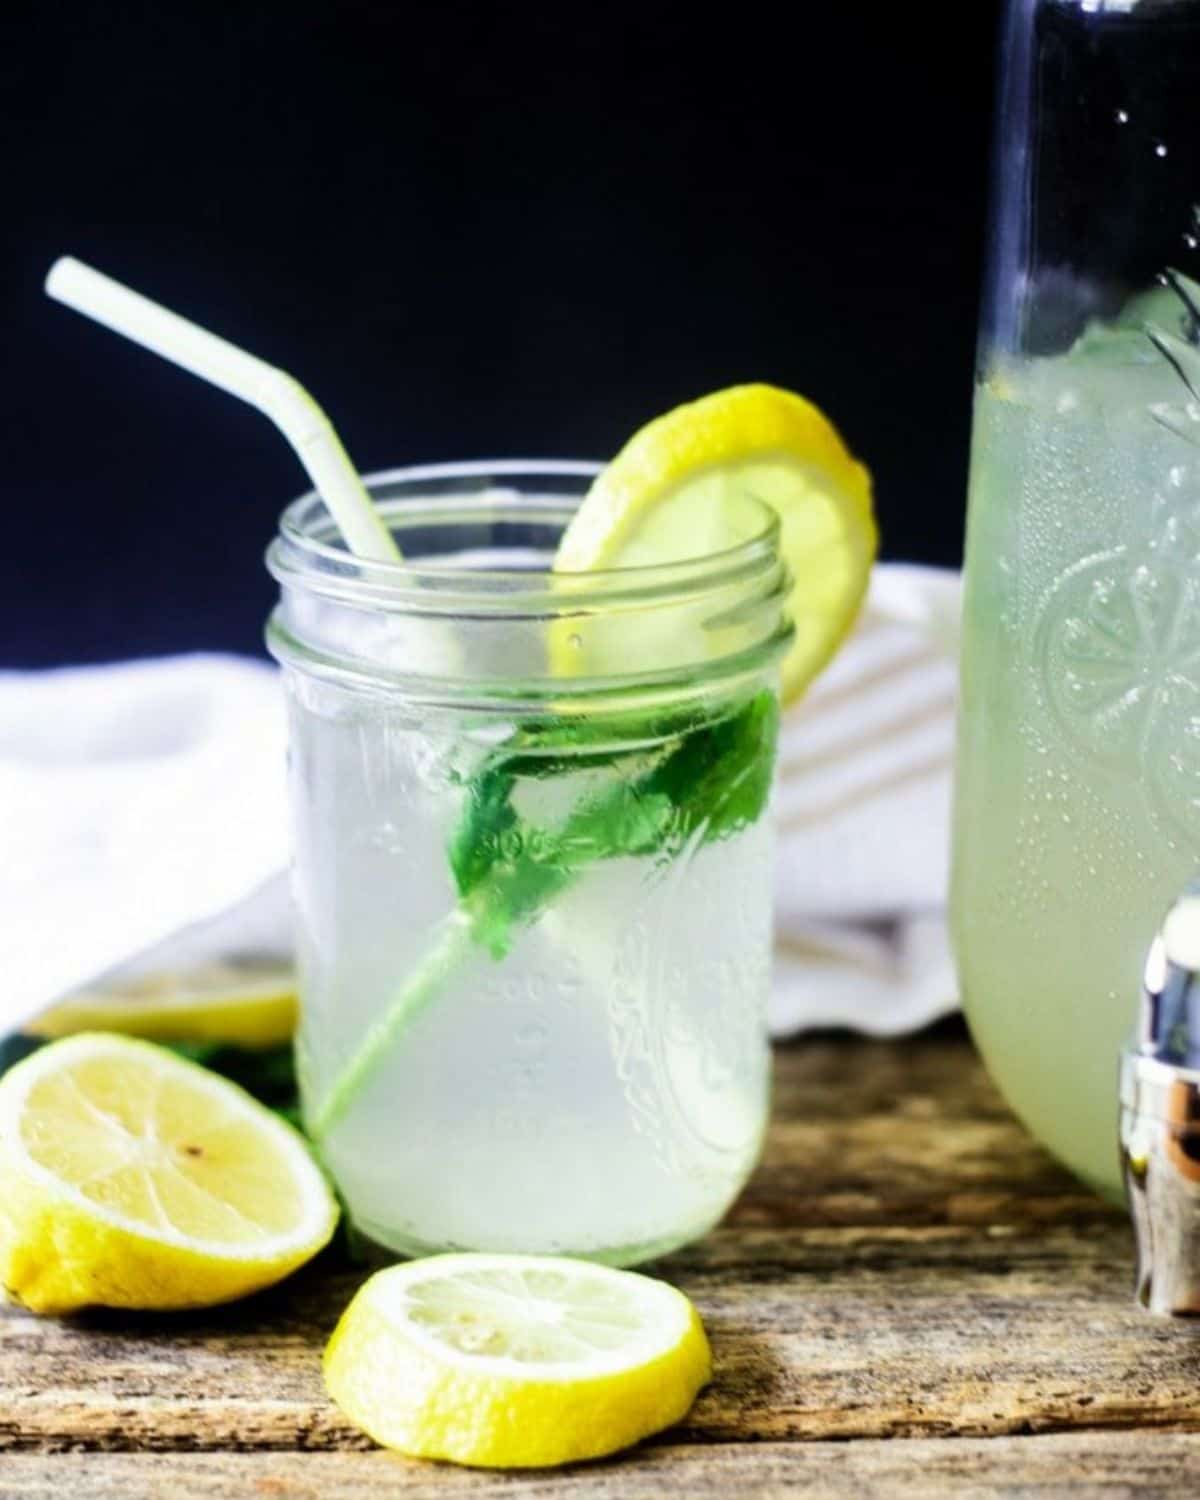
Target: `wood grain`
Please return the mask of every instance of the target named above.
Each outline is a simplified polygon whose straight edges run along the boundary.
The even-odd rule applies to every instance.
[[[841,1500],[842,1496],[979,1500],[983,1497],[1069,1497],[1073,1500],[1175,1500],[1200,1490],[1200,1436],[1126,1432],[983,1440],[833,1443],[694,1446],[666,1445],[641,1450],[608,1462],[537,1475],[492,1474],[410,1462],[386,1453],[196,1453],[172,1455],[74,1454],[47,1458],[24,1455],[0,1456],[0,1491],[7,1500],[61,1500],[66,1493],[85,1494],[88,1500],[159,1500],[184,1496],[199,1500],[349,1500],[438,1500],[462,1496],[469,1500],[659,1500],[672,1493],[698,1500]]]
[[[0,1315],[0,1496],[49,1496],[87,1467],[89,1496],[160,1494],[318,1496],[376,1494],[653,1495],[677,1484],[688,1494],[773,1495],[803,1483],[807,1494],[1049,1494],[1070,1474],[1111,1494],[1183,1493],[1200,1475],[1200,1326],[1151,1320],[1132,1305],[1130,1235],[1125,1216],[1090,1196],[1041,1152],[1002,1107],[957,1025],[921,1038],[888,1045],[834,1037],[790,1045],[779,1052],[775,1122],[761,1168],[724,1228],[656,1267],[695,1298],[713,1338],[718,1375],[682,1426],[626,1459],[557,1476],[483,1476],[401,1461],[375,1452],[323,1396],[318,1352],[362,1274],[329,1255],[275,1291],[230,1308],[169,1319],[98,1313],[67,1322],[39,1320],[11,1308]]]

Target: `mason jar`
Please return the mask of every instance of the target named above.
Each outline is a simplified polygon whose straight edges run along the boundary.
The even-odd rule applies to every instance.
[[[672,564],[565,575],[550,571],[558,541],[596,469],[580,462],[499,462],[395,470],[367,481],[404,562],[361,562],[347,553],[323,504],[310,494],[287,509],[267,561],[282,590],[267,636],[284,671],[290,716],[290,776],[301,1015],[297,1051],[304,1121],[359,1230],[407,1256],[453,1249],[563,1253],[628,1265],[704,1234],[730,1206],[758,1157],[768,1107],[769,1057],[765,1026],[772,932],[771,782],[778,714],[777,668],[790,635],[775,516],[752,499],[739,500],[723,550]]]

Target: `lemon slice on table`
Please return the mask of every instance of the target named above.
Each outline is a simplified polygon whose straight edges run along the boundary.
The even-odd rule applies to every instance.
[[[276,1282],[316,1253],[332,1236],[338,1213],[332,1194],[300,1135],[235,1085],[150,1043],[116,1035],[82,1034],[47,1045],[0,1078],[0,1281],[10,1295],[35,1312],[63,1313],[88,1305],[152,1309],[204,1306],[230,1300]]]
[[[264,1049],[287,1043],[294,1032],[297,1008],[295,974],[289,965],[272,962],[234,961],[208,964],[181,972],[159,972],[75,993],[30,1023],[28,1029],[32,1034],[55,1039],[82,1031],[119,1032],[157,1041],[217,1042],[252,1049]]]
[[[561,539],[554,570],[571,573],[677,562],[722,550],[740,540],[732,517],[736,498],[750,496],[770,506],[779,516],[781,552],[792,578],[791,611],[796,633],[781,668],[784,701],[796,698],[827,662],[851,628],[865,592],[877,545],[869,472],[849,452],[835,428],[815,405],[798,395],[761,383],[722,390],[670,411],[640,429],[596,479]],[[578,625],[563,619],[552,628],[550,650],[555,669],[566,675],[587,668],[584,636]]]
[[[588,1459],[616,1451],[681,1419],[712,1372],[708,1343],[694,1307],[682,1293],[660,1281],[590,1263],[562,1258],[478,1253],[440,1255],[380,1271],[359,1290],[336,1328],[325,1353],[324,1370],[328,1393],[349,1417],[380,1443],[411,1455],[488,1467],[537,1467]]]

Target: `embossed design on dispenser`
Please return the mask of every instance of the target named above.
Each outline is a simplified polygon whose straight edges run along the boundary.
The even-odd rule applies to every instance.
[[[1044,695],[1073,749],[1091,762],[1139,765],[1149,810],[1159,826],[1189,839],[1200,837],[1200,507],[1194,464],[1172,464],[1156,499],[1148,544],[1119,545],[1084,558],[1055,583],[1043,602],[1033,643]],[[1200,350],[1182,338],[1148,325],[1145,334],[1186,388],[1182,401],[1150,405],[1148,418],[1193,445],[1200,445]]]

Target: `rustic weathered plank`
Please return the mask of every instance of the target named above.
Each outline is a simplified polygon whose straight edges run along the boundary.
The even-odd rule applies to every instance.
[[[983,1488],[1007,1473],[1010,1494],[1050,1492],[1064,1465],[1095,1463],[1095,1484],[1164,1485],[1162,1463],[1197,1464],[1200,1423],[1200,1327],[1150,1321],[1131,1304],[1130,1232],[1124,1216],[1085,1193],[1029,1140],[992,1091],[960,1030],[893,1044],[827,1038],[781,1049],[774,1124],[763,1165],[726,1226],[659,1267],[697,1301],[714,1340],[718,1376],[684,1424],[631,1459],[562,1477],[510,1481],[389,1463],[327,1403],[320,1384],[319,1349],[362,1274],[329,1256],[277,1290],[234,1307],[169,1319],[97,1313],[71,1322],[40,1321],[13,1309],[0,1316],[0,1495],[41,1495],[66,1482],[78,1448],[92,1449],[89,1495],[156,1493],[154,1476],[188,1476],[183,1493],[341,1496],[368,1479],[404,1495],[444,1492],[623,1495],[661,1493],[668,1464],[688,1493],[773,1494],[798,1481],[838,1494],[927,1481],[931,1495],[957,1475]]]
[[[460,1496],[470,1500],[659,1500],[666,1494],[721,1500],[842,1500],[845,1496],[969,1500],[1003,1496],[1008,1500],[1071,1496],[1071,1500],[1177,1500],[1200,1489],[1200,1436],[1172,1434],[1088,1433],[994,1440],[827,1443],[656,1447],[638,1450],[619,1459],[550,1474],[489,1474],[409,1461],[379,1452],[334,1454],[226,1453],[173,1455],[75,1454],[48,1458],[20,1455],[0,1456],[0,1491],[7,1500],[61,1500],[62,1494],[85,1494],[89,1500],[228,1500],[362,1500],[432,1500]]]
[[[712,1334],[719,1374],[678,1434],[699,1441],[942,1434],[970,1435],[1124,1425],[1200,1427],[1200,1328],[1149,1321],[1129,1300],[1126,1229],[1117,1225],[1034,1236],[997,1228],[969,1236],[960,1229],[726,1231],[665,1269],[696,1301]],[[4,1320],[0,1359],[9,1376],[0,1410],[0,1447],[85,1445],[102,1448],[343,1447],[363,1441],[325,1401],[316,1353],[356,1281],[344,1274],[306,1278],[291,1297],[279,1292],[256,1307],[163,1322],[95,1316],[72,1326],[11,1316]]]

